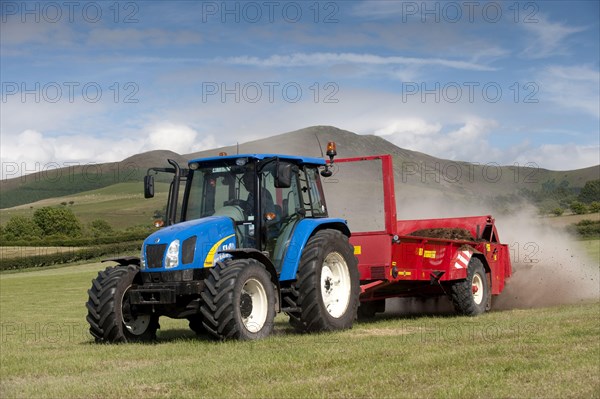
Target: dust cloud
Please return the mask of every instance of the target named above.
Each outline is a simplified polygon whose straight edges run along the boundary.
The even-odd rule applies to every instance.
[[[592,259],[580,241],[576,240],[561,227],[552,224],[552,219],[537,217],[532,209],[526,209],[513,216],[498,216],[497,225],[501,241],[510,245],[513,268],[513,275],[502,294],[496,297],[493,305],[494,309],[528,308],[593,301],[600,299],[600,259]],[[599,241],[594,241],[592,245],[600,245]]]

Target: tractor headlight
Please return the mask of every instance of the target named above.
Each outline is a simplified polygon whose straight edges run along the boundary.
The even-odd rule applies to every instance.
[[[142,248],[140,256],[140,269],[143,270],[146,268],[145,254],[144,247],[143,245]]]
[[[165,266],[165,268],[173,268],[179,265],[179,255],[180,241],[178,240],[174,240],[169,246],[167,250]]]

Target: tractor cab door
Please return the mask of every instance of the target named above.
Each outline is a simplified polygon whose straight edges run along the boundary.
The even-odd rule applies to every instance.
[[[276,165],[275,163],[263,169],[261,179],[261,188],[267,191],[272,199],[272,203],[268,200],[262,202],[266,208],[263,217],[263,250],[268,252],[277,270],[281,270],[282,264],[295,228],[298,222],[304,218],[327,217],[322,188],[319,177],[318,168],[305,166],[300,168],[294,165],[291,169],[291,179],[289,187],[276,187]]]
[[[289,186],[281,187],[281,184],[276,184],[277,168],[285,162],[281,161],[277,163],[274,162],[266,166],[261,172],[260,180],[263,212],[262,219],[262,250],[268,252],[270,257],[279,272],[294,229],[298,221],[304,218],[298,173],[298,168],[292,165],[291,172],[291,178]]]

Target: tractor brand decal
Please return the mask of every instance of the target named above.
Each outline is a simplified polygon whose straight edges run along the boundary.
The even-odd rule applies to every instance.
[[[410,271],[398,271],[398,276],[411,276],[412,272]]]
[[[220,240],[215,244],[212,247],[209,251],[206,258],[204,262],[204,267],[213,267],[215,263],[224,259],[231,255],[221,253],[217,254],[217,251],[223,251],[233,249],[235,249],[235,243],[230,243],[223,245],[225,241],[235,236],[235,234],[232,234]]]
[[[430,258],[434,259],[436,256],[436,251],[434,250],[425,250],[423,254],[423,257],[426,258]]]
[[[362,251],[362,247],[360,246],[354,246],[354,255],[361,255]]]
[[[423,256],[423,248],[417,248],[416,251],[415,251],[418,256]]]
[[[467,268],[469,263],[472,256],[472,252],[467,250],[462,250],[464,251],[458,251],[456,260],[453,266],[457,269]]]

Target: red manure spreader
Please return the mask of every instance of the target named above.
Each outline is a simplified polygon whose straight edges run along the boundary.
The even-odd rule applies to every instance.
[[[383,207],[384,229],[379,231],[353,231],[350,240],[357,258],[361,287],[359,316],[368,317],[385,310],[385,298],[402,297],[419,297],[423,298],[447,295],[452,301],[457,313],[472,316],[480,314],[491,308],[491,296],[502,293],[507,278],[511,276],[511,265],[508,245],[500,243],[494,219],[491,215],[448,218],[412,220],[397,220],[393,167],[391,155],[338,159],[334,162],[341,171],[347,163],[380,162],[383,193]]]

